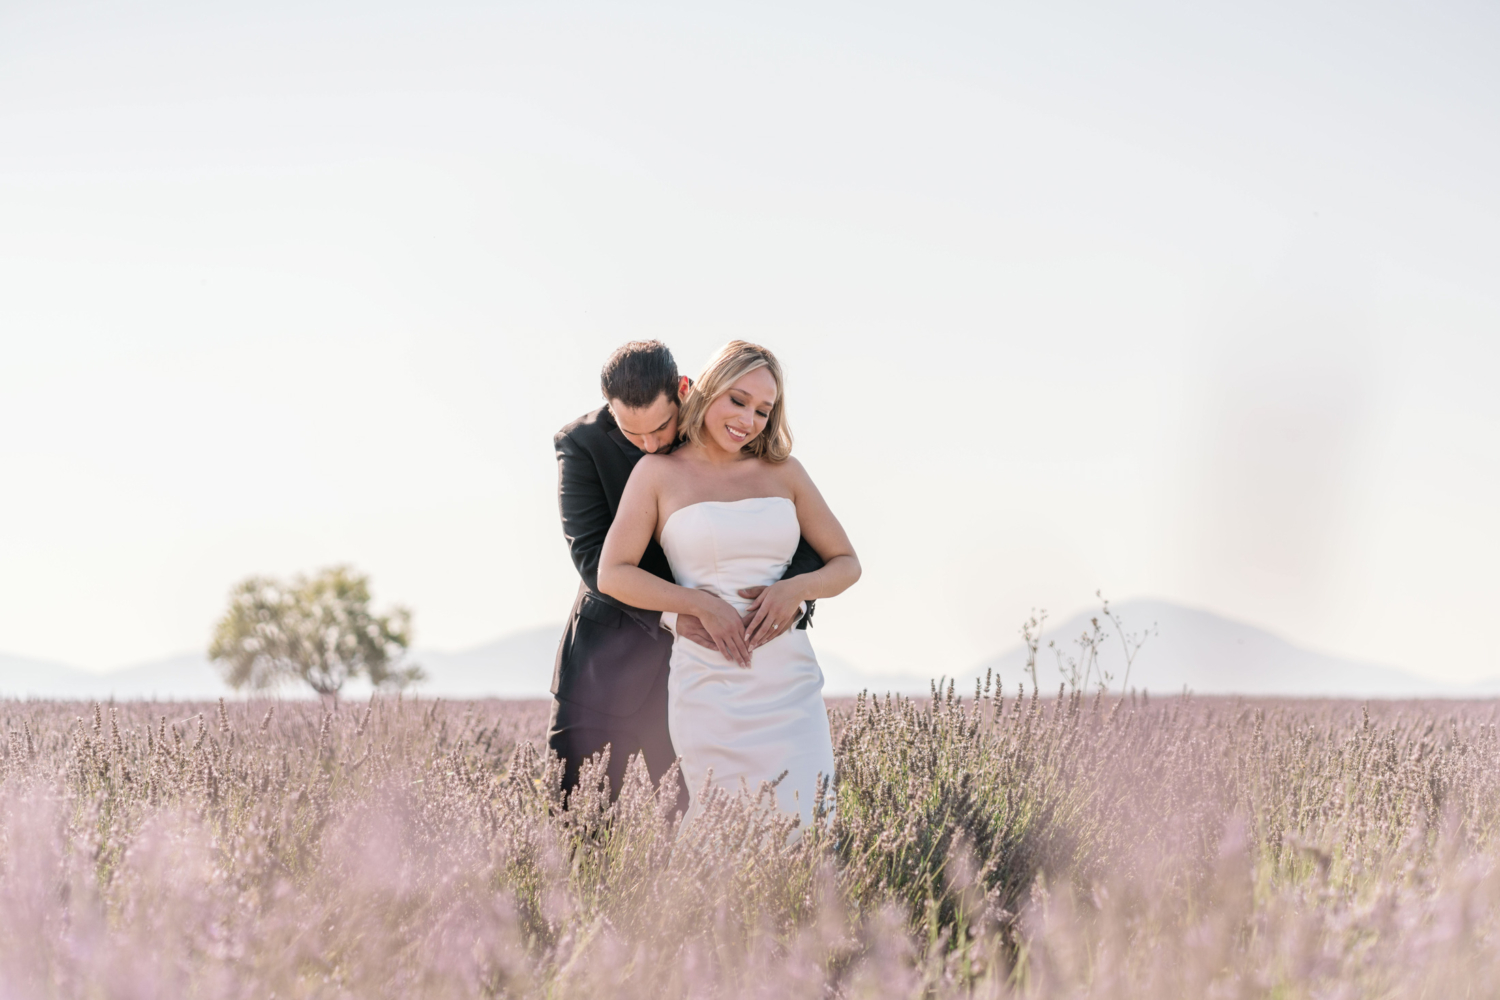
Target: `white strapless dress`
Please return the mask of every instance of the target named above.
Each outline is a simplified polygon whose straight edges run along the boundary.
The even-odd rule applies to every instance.
[[[806,630],[793,629],[753,651],[750,669],[741,668],[717,652],[680,637],[673,646],[668,685],[668,724],[688,793],[696,797],[710,773],[713,785],[735,793],[745,786],[753,795],[762,781],[771,781],[788,772],[776,790],[777,807],[801,815],[804,829],[811,820],[815,793],[819,779],[833,780],[834,762],[827,712],[821,695],[824,679]],[[770,497],[731,501],[705,501],[674,511],[663,527],[660,541],[679,585],[715,593],[742,613],[750,602],[737,594],[740,589],[771,584],[783,577],[802,536],[794,502],[786,498]]]

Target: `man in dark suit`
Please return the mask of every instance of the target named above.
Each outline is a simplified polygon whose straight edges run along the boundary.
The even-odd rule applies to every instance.
[[[564,789],[575,788],[582,761],[611,746],[609,771],[613,793],[618,795],[628,757],[642,752],[653,781],[658,780],[675,759],[667,725],[667,675],[673,636],[664,626],[662,613],[629,607],[599,592],[597,585],[598,558],[632,469],[643,454],[669,450],[676,445],[678,408],[692,384],[678,372],[670,351],[657,340],[624,344],[608,359],[601,373],[601,389],[607,404],[562,428],[553,438],[559,462],[559,501],[564,534],[581,582],[555,662],[549,746],[566,762]],[[695,617],[668,615],[666,624],[688,639],[715,649],[712,639]],[[653,540],[638,565],[665,580],[673,579],[666,555]],[[785,576],[815,571],[824,564],[803,539]],[[806,628],[812,615],[811,601],[795,627]],[[741,594],[753,598],[760,587]]]

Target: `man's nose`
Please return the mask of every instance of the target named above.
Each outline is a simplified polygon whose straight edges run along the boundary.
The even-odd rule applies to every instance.
[[[643,450],[653,455],[657,450],[657,443],[653,437],[646,437],[643,441]]]

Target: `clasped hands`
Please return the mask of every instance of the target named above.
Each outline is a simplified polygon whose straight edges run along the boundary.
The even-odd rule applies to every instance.
[[[702,616],[680,613],[676,621],[676,633],[706,648],[717,650],[740,667],[749,668],[752,650],[782,635],[796,623],[804,600],[791,580],[783,580],[771,585],[746,588],[737,592],[743,598],[752,600],[742,616],[727,602],[715,598]]]

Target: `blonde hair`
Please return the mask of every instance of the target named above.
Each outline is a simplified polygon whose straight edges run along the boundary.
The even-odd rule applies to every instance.
[[[768,369],[776,385],[776,397],[765,425],[761,432],[741,449],[756,458],[775,463],[783,462],[791,455],[793,440],[786,414],[783,377],[780,365],[773,353],[761,346],[736,339],[723,346],[706,365],[682,405],[679,425],[681,434],[696,444],[705,445],[704,425],[708,408],[741,377],[761,367]]]

